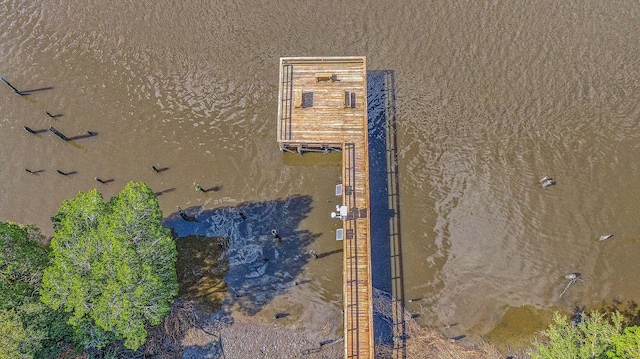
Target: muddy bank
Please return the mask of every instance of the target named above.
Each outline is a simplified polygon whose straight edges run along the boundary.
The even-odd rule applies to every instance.
[[[197,325],[191,327],[185,334],[181,342],[182,358],[271,358],[286,359],[290,358],[335,359],[344,358],[344,342],[340,331],[336,332],[335,323],[341,322],[341,318],[325,318],[323,311],[311,306],[304,306],[285,300],[283,305],[292,309],[290,314],[279,318],[276,307],[267,307],[257,315],[249,316],[236,312],[227,316],[222,311],[210,316],[204,315]],[[446,335],[433,328],[422,328],[415,319],[421,314],[405,311],[397,318],[403,322],[404,333],[397,340],[396,345],[376,343],[376,358],[437,358],[502,359],[510,355],[515,358],[524,358],[521,353],[502,353],[489,343],[469,341],[462,335]],[[374,311],[393,325],[394,317],[391,310],[393,302],[388,294],[377,291],[374,303]]]
[[[221,309],[221,303],[227,291],[227,285],[224,278],[229,273],[229,262],[225,252],[228,245],[227,240],[221,237],[209,237],[201,235],[191,235],[183,237],[177,237],[176,242],[178,256],[176,264],[176,270],[179,286],[179,296],[184,299],[194,301],[199,309],[204,312],[213,313]]]
[[[235,252],[229,239],[220,236],[188,235],[180,237],[174,232],[178,254],[176,270],[178,276],[180,301],[187,301],[194,304],[194,314],[197,319],[184,334],[180,346],[181,357],[186,358],[339,358],[343,357],[342,328],[342,315],[334,306],[314,299],[309,293],[310,280],[291,280],[284,291],[268,287],[273,292],[257,311],[244,310],[254,299],[265,295],[263,285],[251,289],[244,286],[234,289],[226,282],[230,269],[230,258]]]
[[[321,331],[307,331],[297,330],[286,324],[270,323],[254,318],[236,316],[232,318],[218,318],[209,320],[200,328],[193,328],[187,332],[182,342],[183,350],[183,358],[193,359],[200,358],[282,358],[337,359],[343,357],[343,343],[341,339],[331,340],[326,340],[326,332]]]
[[[229,250],[230,242],[223,236],[188,235],[181,237],[175,235],[178,254],[176,268],[179,284],[180,301],[193,302],[193,313],[187,318],[194,318],[176,344],[180,348],[173,348],[172,354],[185,358],[343,358],[344,352],[342,314],[330,305],[311,299],[307,293],[309,282],[296,280],[284,291],[273,294],[272,299],[261,305],[259,310],[252,312],[245,311],[243,301],[256,297],[258,293],[251,295],[246,291],[230,290],[225,278],[230,272]],[[455,327],[448,337],[430,328],[421,328],[415,320],[420,314],[405,312],[399,319],[404,321],[404,332],[399,346],[378,344],[376,348],[377,357],[383,358],[401,355],[430,355],[434,357],[462,355],[471,358],[499,358],[504,357],[494,348],[482,344],[478,345],[465,341],[451,343],[452,338],[463,339],[463,335],[455,335]],[[393,301],[387,293],[376,290],[374,310],[377,315],[394,328]]]

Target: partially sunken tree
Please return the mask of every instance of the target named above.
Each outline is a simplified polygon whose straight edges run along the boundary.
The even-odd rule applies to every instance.
[[[126,347],[135,350],[146,341],[147,325],[158,325],[170,310],[170,306],[178,291],[175,263],[177,256],[176,248],[168,228],[161,225],[162,213],[159,208],[157,198],[146,184],[131,182],[115,197],[107,203],[96,189],[85,193],[80,192],[76,198],[63,202],[57,215],[53,219],[55,235],[51,242],[52,263],[44,272],[42,293],[42,301],[54,309],[61,308],[72,313],[68,322],[84,335],[86,347],[102,348],[110,338],[123,339]]]

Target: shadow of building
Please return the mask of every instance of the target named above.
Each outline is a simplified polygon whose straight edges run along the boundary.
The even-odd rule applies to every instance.
[[[374,288],[391,294],[392,302],[391,314],[392,322],[388,321],[387,316],[374,314],[374,334],[377,342],[394,345],[394,358],[406,358],[406,340],[403,304],[404,298],[400,224],[400,207],[396,118],[395,79],[394,72],[389,70],[367,71],[367,85],[369,160],[371,226],[371,245],[372,283]]]

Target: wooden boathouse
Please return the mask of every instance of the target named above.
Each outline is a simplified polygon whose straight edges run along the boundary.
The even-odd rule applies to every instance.
[[[369,174],[366,63],[366,57],[282,57],[280,61],[280,66],[277,135],[280,150],[300,154],[310,151],[328,152],[333,150],[342,152],[342,184],[337,187],[342,196],[342,203],[333,215],[343,220],[343,228],[337,231],[336,239],[343,239],[343,285],[345,358],[374,358],[374,350],[370,239]]]

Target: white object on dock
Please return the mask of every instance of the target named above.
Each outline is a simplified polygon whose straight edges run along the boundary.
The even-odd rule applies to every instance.
[[[347,206],[336,205],[336,212],[331,212],[331,218],[336,218],[345,219],[347,218],[348,210]]]

